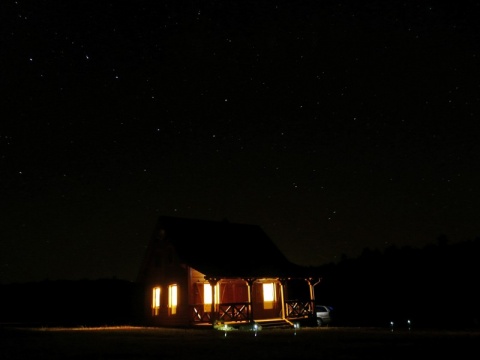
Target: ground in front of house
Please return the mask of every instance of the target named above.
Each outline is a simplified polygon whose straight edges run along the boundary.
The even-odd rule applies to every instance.
[[[387,328],[344,328],[338,327],[283,329],[270,329],[258,331],[246,331],[238,330],[224,331],[209,329],[175,329],[120,326],[116,327],[82,328],[26,328],[4,327],[0,328],[0,358],[5,360],[30,359],[49,359],[47,360],[80,358],[97,359],[206,359],[210,360],[223,359],[235,360],[256,359],[401,359],[412,356],[429,358],[442,357],[462,358],[476,350],[480,341],[480,331],[455,331],[402,329],[393,331]]]

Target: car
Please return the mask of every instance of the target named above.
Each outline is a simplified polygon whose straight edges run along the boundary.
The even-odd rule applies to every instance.
[[[327,326],[332,322],[332,318],[331,314],[333,309],[331,306],[320,305],[316,305],[315,308],[316,318],[317,322],[317,326]]]

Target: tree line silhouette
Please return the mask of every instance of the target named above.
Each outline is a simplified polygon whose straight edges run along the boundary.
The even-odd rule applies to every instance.
[[[0,286],[0,324],[47,327],[58,326],[100,326],[127,325],[137,323],[140,319],[143,291],[138,284],[124,280],[114,279],[101,279],[97,280],[62,280],[21,283],[14,283]]]
[[[437,328],[471,328],[479,326],[480,317],[479,304],[480,296],[477,288],[480,265],[480,238],[453,244],[449,244],[446,236],[440,236],[435,244],[428,245],[423,248],[401,247],[391,246],[383,252],[366,248],[358,258],[350,259],[344,257],[336,264],[329,264],[316,269],[322,277],[322,281],[315,290],[317,302],[325,303],[333,306],[334,310],[335,324],[341,326],[377,326]]]

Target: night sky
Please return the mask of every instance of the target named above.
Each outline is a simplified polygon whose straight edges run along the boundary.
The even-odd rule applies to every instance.
[[[445,235],[451,243],[480,237],[480,42],[479,1],[294,1],[242,0],[96,1],[2,0],[0,4],[0,283],[66,279],[116,278],[134,280],[158,217],[164,215],[260,225],[291,261],[303,265],[320,265],[360,255],[364,248],[383,250],[391,245],[422,247]],[[208,239],[196,239],[200,254],[208,249]]]

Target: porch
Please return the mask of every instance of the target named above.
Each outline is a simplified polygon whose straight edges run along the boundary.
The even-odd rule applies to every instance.
[[[274,321],[277,322],[284,322],[292,326],[294,323],[315,324],[314,300],[286,300],[283,310],[280,305],[278,313],[274,316],[256,316],[255,308],[252,309],[252,302],[236,302],[215,304],[215,312],[205,310],[205,304],[195,304],[190,306],[190,321],[193,326],[199,326],[212,325],[216,322],[220,322],[231,325],[240,325],[255,322],[260,324]]]

